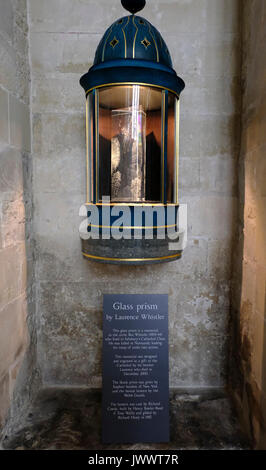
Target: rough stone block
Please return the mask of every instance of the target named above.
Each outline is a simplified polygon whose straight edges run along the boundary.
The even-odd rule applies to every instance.
[[[100,374],[101,350],[101,339],[102,335],[101,326],[101,312],[90,306],[87,295],[90,288],[88,284],[80,283],[41,283],[40,288],[41,295],[39,307],[42,328],[38,353],[43,369],[43,378],[45,383],[57,383],[78,384],[87,383],[94,377]]]
[[[24,243],[20,243],[20,244],[3,249],[0,252],[0,278],[1,282],[0,303],[0,309],[6,304],[23,293],[27,287],[25,276],[26,268],[26,258],[25,247]]]
[[[198,326],[190,322],[189,319],[185,319],[183,328],[179,328],[173,329],[170,333],[169,341],[170,355],[169,367],[170,371],[170,386],[173,387],[207,386],[212,387],[222,387],[225,381],[224,372],[224,366],[226,357],[225,338],[223,337],[209,335],[205,330],[199,334]]]
[[[184,116],[193,114],[195,120],[195,116],[199,117],[200,115],[205,113],[204,99],[205,97],[204,95],[205,91],[202,86],[197,81],[196,85],[193,78],[188,75],[184,74],[184,77],[181,73],[181,75],[184,80],[186,84],[186,88],[184,90],[181,95],[180,102],[180,109],[181,123]]]
[[[21,296],[8,304],[0,312],[1,323],[0,338],[0,342],[1,346],[0,351],[0,376],[1,376],[8,372],[10,367],[14,362],[25,350],[27,345],[26,308],[25,296]]]
[[[17,83],[17,69],[16,62],[17,58],[14,50],[10,44],[5,40],[0,37],[0,61],[1,65],[0,70],[0,81],[1,85],[11,92],[16,93]]]
[[[200,159],[194,158],[188,159],[190,158],[180,158],[179,169],[179,183],[180,195],[184,194],[184,192],[188,192],[190,194],[199,193],[200,189]]]
[[[25,60],[27,60],[28,48],[28,38],[26,32],[24,31],[19,27],[18,27],[14,29],[14,37],[13,42],[15,50],[24,57]]]
[[[35,114],[33,118],[34,150],[35,154],[51,161],[53,160],[55,155],[65,153],[65,155],[73,155],[73,153],[82,151],[85,159],[85,118],[84,114],[72,114],[70,115],[57,113],[59,114]]]
[[[10,92],[17,96],[23,101],[29,103],[29,80],[30,80],[28,59],[26,55],[21,55],[20,51],[18,51],[16,46],[13,45],[2,36],[0,39],[0,59],[1,63],[0,76],[0,85]],[[14,36],[17,37],[19,33]],[[25,42],[24,45],[26,47]]]
[[[33,159],[32,154],[26,153],[28,152],[23,152],[22,155],[23,180],[24,200],[27,201],[28,199],[32,199],[33,181]]]
[[[16,61],[16,92],[15,92],[19,99],[21,100],[28,105],[29,105],[29,84],[31,79],[30,76],[29,66],[28,62],[26,58],[19,54],[17,54]]]
[[[255,249],[255,255],[257,262],[259,266],[264,266],[265,268],[266,252],[265,236],[266,230],[266,213],[265,209],[266,205],[266,197],[262,198],[258,198],[256,202],[257,202],[257,210],[258,208],[257,216],[257,226],[256,230]]]
[[[256,267],[255,263],[248,261],[244,260],[242,268],[242,303],[247,307],[250,312],[253,312],[255,308],[256,282]]]
[[[1,33],[5,35],[8,40],[12,42],[13,36],[13,13],[12,2],[9,0],[0,0],[0,29]]]
[[[20,16],[25,17],[27,13],[27,0],[11,0],[13,7],[13,11],[16,11]]]
[[[81,254],[81,244],[78,230],[82,219],[79,216],[79,208],[84,202],[84,197],[66,193],[57,194],[51,193],[47,193],[36,200],[35,212],[36,242],[36,247],[38,255],[38,278],[47,280],[54,279],[67,279],[71,280],[73,276],[69,269],[71,265],[75,271],[75,279],[87,279],[88,273],[85,261],[83,262]],[[64,240],[63,244],[61,236]]]
[[[255,306],[256,312],[258,312],[265,320],[266,322],[266,271],[265,266],[261,266],[257,265],[256,268],[256,301]]]
[[[225,155],[214,157],[201,157],[200,164],[200,186],[202,192],[209,192],[209,191],[230,196],[236,196],[237,191],[236,170],[236,163],[234,159]]]
[[[76,195],[65,193],[56,195],[49,193],[48,194],[44,194],[36,200],[35,204],[36,218],[36,233],[44,236],[48,236],[52,239],[55,239],[60,233],[64,236],[75,234],[74,233],[76,227],[78,232],[79,224],[82,219],[79,215],[79,211],[80,205],[84,203],[81,195]]]
[[[25,348],[23,348],[21,355],[20,355],[14,363],[14,364],[11,365],[9,369],[9,389],[10,399],[12,399],[12,397],[16,382],[20,369],[21,368],[25,352]]]
[[[224,280],[228,279],[229,280],[231,276],[232,252],[232,243],[227,240],[212,240],[208,242],[208,272],[212,278],[220,280]]]
[[[127,14],[119,2],[111,4],[108,0],[102,0],[95,4],[94,0],[89,0],[85,3],[81,0],[74,4],[69,0],[59,0],[55,3],[50,0],[44,3],[40,0],[30,0],[30,12],[33,31],[58,31],[91,32],[103,32],[110,24],[110,18],[116,19]],[[207,21],[207,10],[206,0],[181,0],[178,2],[153,0],[152,4],[148,1],[146,8],[141,14],[145,17],[161,30],[162,33],[169,32],[175,32],[177,28],[181,32],[204,32],[208,26]],[[88,22],[88,16],[93,10],[93,21]],[[230,19],[231,8],[228,8],[228,18]],[[212,10],[214,15],[219,6]]]
[[[204,236],[210,239],[222,239],[231,238],[234,224],[234,220],[236,208],[236,199],[231,197],[221,196],[204,196],[197,198],[196,197],[190,198],[188,206],[188,223],[189,229],[194,236]]]
[[[101,39],[102,34],[61,34],[33,33],[31,35],[31,54],[33,71],[34,75],[41,74],[46,76],[48,73],[59,74],[68,74],[72,73],[81,75],[87,72],[89,68],[93,63],[96,49]],[[76,86],[80,87],[78,81]]]
[[[0,250],[1,250],[3,246],[3,242],[2,227],[2,202],[0,202]]]
[[[246,187],[245,196],[247,201],[252,202],[256,196],[257,186],[257,171],[258,153],[258,149],[255,149],[255,150],[248,153],[245,156],[244,168],[246,176]]]
[[[30,119],[30,115],[28,106],[23,103],[16,98],[10,95],[10,101],[9,105],[10,113],[10,140],[11,144],[18,148],[23,150],[30,151],[31,149],[31,140]]]
[[[9,387],[9,376],[7,372],[3,377],[0,378],[0,426],[3,426],[4,424],[8,409],[10,404]],[[1,451],[1,446],[0,449]]]
[[[209,76],[206,82],[206,87],[201,90],[203,103],[204,103],[203,110],[204,108],[203,114],[229,115],[230,116],[239,111],[240,95],[240,83],[238,78],[232,77],[228,80],[228,78],[220,77],[219,78],[215,77]]]
[[[253,211],[255,209],[251,206],[249,206],[250,214],[254,214],[252,218],[248,219],[247,219],[244,230],[244,256],[245,260],[246,260],[252,264],[254,263],[254,267],[257,260],[257,245],[256,241],[257,229],[257,223],[255,215]]]
[[[204,43],[202,37],[199,33],[192,31],[189,33],[181,33],[178,28],[173,34],[166,32],[162,35],[169,49],[173,63],[173,67],[184,80],[187,88],[182,92],[182,96],[191,88],[190,84],[198,85],[201,81],[205,71],[203,67],[202,49]]]
[[[156,0],[151,2],[147,2],[147,6],[143,12],[143,16],[147,18],[150,22],[159,28],[161,33],[170,32],[178,32],[186,33],[195,32],[199,33],[205,31],[207,27],[207,21],[208,21],[206,4],[206,0],[181,0],[177,2],[169,0],[163,2],[159,0]]]
[[[234,158],[236,155],[237,147],[236,143],[238,138],[239,116],[204,115],[201,114],[202,108],[197,115],[191,114],[191,107],[188,113],[183,113],[183,102],[181,98],[180,136],[180,157],[192,157],[196,158],[203,157],[207,157],[225,155]]]
[[[202,39],[201,57],[204,74],[208,80],[208,76],[220,77],[224,77],[224,82],[228,84],[228,77],[240,76],[241,66],[241,54],[239,54],[240,42],[240,37],[237,27],[235,33],[227,33],[223,30],[213,30],[208,28],[206,35]]]
[[[266,160],[265,156],[266,150],[266,144],[262,145],[258,150],[257,148],[256,157],[256,179],[257,197],[260,198],[264,198],[264,201],[262,199],[261,202],[265,201],[266,193],[266,183],[265,185],[266,177]],[[263,212],[260,213],[263,214]]]
[[[200,151],[202,157],[210,156],[228,155],[234,158],[237,148],[239,127],[240,123],[240,116],[236,115],[229,116],[215,115],[210,116],[201,116],[201,123],[199,131],[200,133]]]
[[[56,193],[57,194],[67,193],[84,194],[83,199],[85,202],[86,186],[86,158],[84,152],[73,151],[68,153],[59,153],[55,155],[54,154],[53,165],[47,164],[47,160],[43,158],[36,159],[35,164],[35,179],[34,183],[40,192]]]
[[[264,372],[266,356],[265,350],[266,338],[266,324],[264,316],[257,312],[255,312],[251,320],[251,324],[245,324],[245,330],[246,328],[250,329],[250,333],[249,337],[250,343],[250,356],[251,372],[257,383],[259,390],[263,390],[265,378],[265,374]]]
[[[238,0],[206,0],[205,6],[206,8],[208,21],[207,26],[211,31],[232,32],[238,32],[239,23],[240,19],[240,11],[239,4]]]
[[[8,95],[6,91],[0,88],[0,141],[4,143],[8,143],[9,139],[8,115]]]
[[[115,21],[118,17],[125,16],[126,12],[122,7],[120,2],[111,2],[108,0],[100,0],[96,4],[94,0],[89,0],[85,2],[82,0],[78,0],[74,3],[70,0],[58,0],[55,2],[51,0],[44,2],[41,0],[30,0],[29,7],[32,31],[64,32],[77,32],[102,33],[110,26],[111,18]],[[88,20],[91,16],[92,20]]]
[[[72,74],[64,75],[60,74],[60,76],[56,78],[47,76],[44,78],[35,78],[33,82],[32,93],[32,109],[34,113],[56,113],[54,112],[63,113],[83,113],[85,118],[85,94],[79,83],[80,74]]]
[[[186,275],[184,281],[180,280],[180,291],[175,300],[170,318],[170,329],[175,327],[177,328],[181,327],[185,317],[191,325],[197,326],[199,330],[212,335],[218,335],[226,334],[229,311],[230,306],[229,301],[229,291],[228,282],[221,279],[218,281],[212,278],[204,271],[201,276],[190,277]]]
[[[11,0],[12,4],[13,4],[14,24],[14,32],[16,35],[16,31],[19,29],[25,34],[27,34],[28,30],[27,11],[27,0]]]
[[[265,133],[266,117],[265,115],[266,103],[264,103],[264,106],[256,106],[257,103],[255,101],[255,106],[250,104],[250,109],[248,109],[249,114],[248,114],[245,128],[243,130],[243,147],[242,149],[245,154],[255,150],[265,144]],[[263,100],[266,102],[266,99]]]
[[[23,199],[19,199],[15,201],[3,201],[2,206],[2,238],[3,248],[15,246],[19,242],[23,242],[25,239],[25,207]]]
[[[202,239],[193,238],[189,238],[188,241],[187,246],[184,251],[181,259],[177,261],[172,263],[168,263],[164,265],[163,275],[167,278],[175,274],[179,275],[179,281],[182,286],[184,290],[181,294],[181,298],[184,298],[188,290],[190,295],[194,296],[195,289],[194,280],[206,274],[207,266],[207,241]],[[194,287],[190,290],[188,286],[192,283]]]
[[[200,138],[201,140],[200,128],[202,116],[198,115],[188,114],[182,114],[183,110],[182,105],[182,98],[181,101],[181,105],[180,110],[181,108],[180,129],[180,161],[183,157],[187,157],[200,158]]]
[[[15,200],[19,198],[23,193],[23,180],[22,161],[22,157],[20,152],[16,149],[5,146],[0,149],[0,186],[1,190],[0,199]]]

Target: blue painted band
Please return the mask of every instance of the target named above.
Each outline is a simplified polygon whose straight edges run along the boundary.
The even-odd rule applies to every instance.
[[[105,65],[101,64],[93,67],[84,75],[80,78],[80,83],[86,92],[94,88],[110,84],[114,84],[126,82],[133,83],[145,83],[148,85],[154,85],[171,90],[177,94],[180,95],[185,86],[184,81],[171,69],[163,65],[146,61],[125,59],[125,60],[108,61]]]
[[[96,70],[100,70],[108,68],[117,67],[131,67],[135,68],[137,67],[144,68],[155,69],[167,72],[176,75],[176,72],[171,68],[166,65],[159,63],[145,60],[141,59],[115,59],[107,61],[106,61],[96,65],[92,66],[89,70],[89,72],[93,72]]]

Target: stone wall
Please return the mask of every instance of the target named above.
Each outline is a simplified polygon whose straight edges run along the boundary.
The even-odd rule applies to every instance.
[[[0,156],[0,316],[0,426],[4,422],[10,403],[16,381],[24,359],[26,348],[29,343],[27,321],[31,316],[33,308],[33,260],[31,223],[32,215],[32,199],[31,190],[32,168],[31,149],[29,81],[28,36],[26,0],[0,0]]]
[[[256,448],[266,449],[266,293],[265,289],[266,281],[266,259],[265,255],[266,243],[265,237],[266,229],[266,140],[265,136],[266,122],[266,91],[265,87],[266,67],[266,2],[259,0],[244,0],[243,5],[243,92],[242,115],[242,140],[239,164],[239,203],[238,234],[234,267],[234,288],[232,300],[232,329],[234,333],[231,345],[231,382],[240,417]]]
[[[188,246],[181,261],[149,267],[126,267],[99,265],[82,259],[78,230],[79,224],[78,209],[85,200],[85,98],[78,79],[91,66],[97,45],[106,28],[116,19],[126,14],[119,1],[101,0],[29,0],[30,41],[32,70],[33,149],[34,155],[34,226],[36,238],[36,264],[38,359],[44,385],[99,387],[101,382],[102,293],[169,293],[170,333],[170,387],[196,388],[218,388],[224,386],[226,370],[232,246],[236,200],[236,156],[238,152],[239,106],[239,17],[238,0],[149,0],[143,13],[161,32],[168,44],[177,73],[187,82],[181,101],[181,114],[180,201],[188,203],[189,235]]]

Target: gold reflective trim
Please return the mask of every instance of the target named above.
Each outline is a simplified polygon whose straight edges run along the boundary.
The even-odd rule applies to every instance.
[[[109,44],[110,44],[113,49],[115,48],[118,43],[119,45],[119,40],[117,40],[116,35],[111,41]]]
[[[161,90],[166,90],[170,92],[179,97],[178,93],[171,89],[158,85],[146,83],[138,82],[116,82],[114,83],[110,83],[99,85],[95,87],[93,87],[86,91],[86,95],[90,93],[92,90],[101,88],[106,87],[124,85],[134,85],[145,86],[147,87],[148,86],[160,89]]]
[[[135,16],[133,16],[132,19],[134,25],[136,29],[136,31],[133,44],[133,58],[135,58],[135,48],[136,40],[138,32],[138,28],[136,24],[135,23]]]
[[[115,226],[117,225],[110,226],[98,225],[92,224],[88,224],[89,227],[100,228],[106,228],[125,229],[139,229],[143,230],[150,229],[157,229],[170,228],[177,227],[177,224],[168,225],[162,226],[146,226],[148,227],[142,226]]]
[[[180,253],[173,255],[166,256],[154,258],[119,258],[103,257],[94,255],[90,255],[83,252],[81,253],[86,257],[97,260],[113,261],[130,262],[152,261],[166,260],[168,259],[179,258],[181,257],[181,253]]]
[[[145,47],[146,51],[148,48],[151,44],[151,43],[146,37],[146,35],[143,40],[142,39],[141,44]]]
[[[125,58],[127,58],[127,46],[126,35],[124,29],[128,24],[129,22],[130,17],[128,15],[128,19],[127,22],[122,30],[124,36],[125,46]]]

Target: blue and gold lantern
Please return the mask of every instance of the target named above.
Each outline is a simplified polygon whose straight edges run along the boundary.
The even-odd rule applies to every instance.
[[[82,239],[82,249],[84,257],[94,261],[124,264],[142,264],[172,261],[182,257],[180,247],[174,251],[168,247],[172,239],[171,230],[178,234],[178,171],[179,137],[179,96],[185,85],[173,69],[170,54],[166,44],[157,29],[145,19],[134,14],[145,6],[145,0],[123,0],[122,4],[131,14],[115,21],[106,31],[98,46],[95,56],[94,64],[86,74],[82,76],[80,82],[86,93],[86,124],[87,158],[86,164],[87,192],[86,210],[88,214],[87,236]]]

